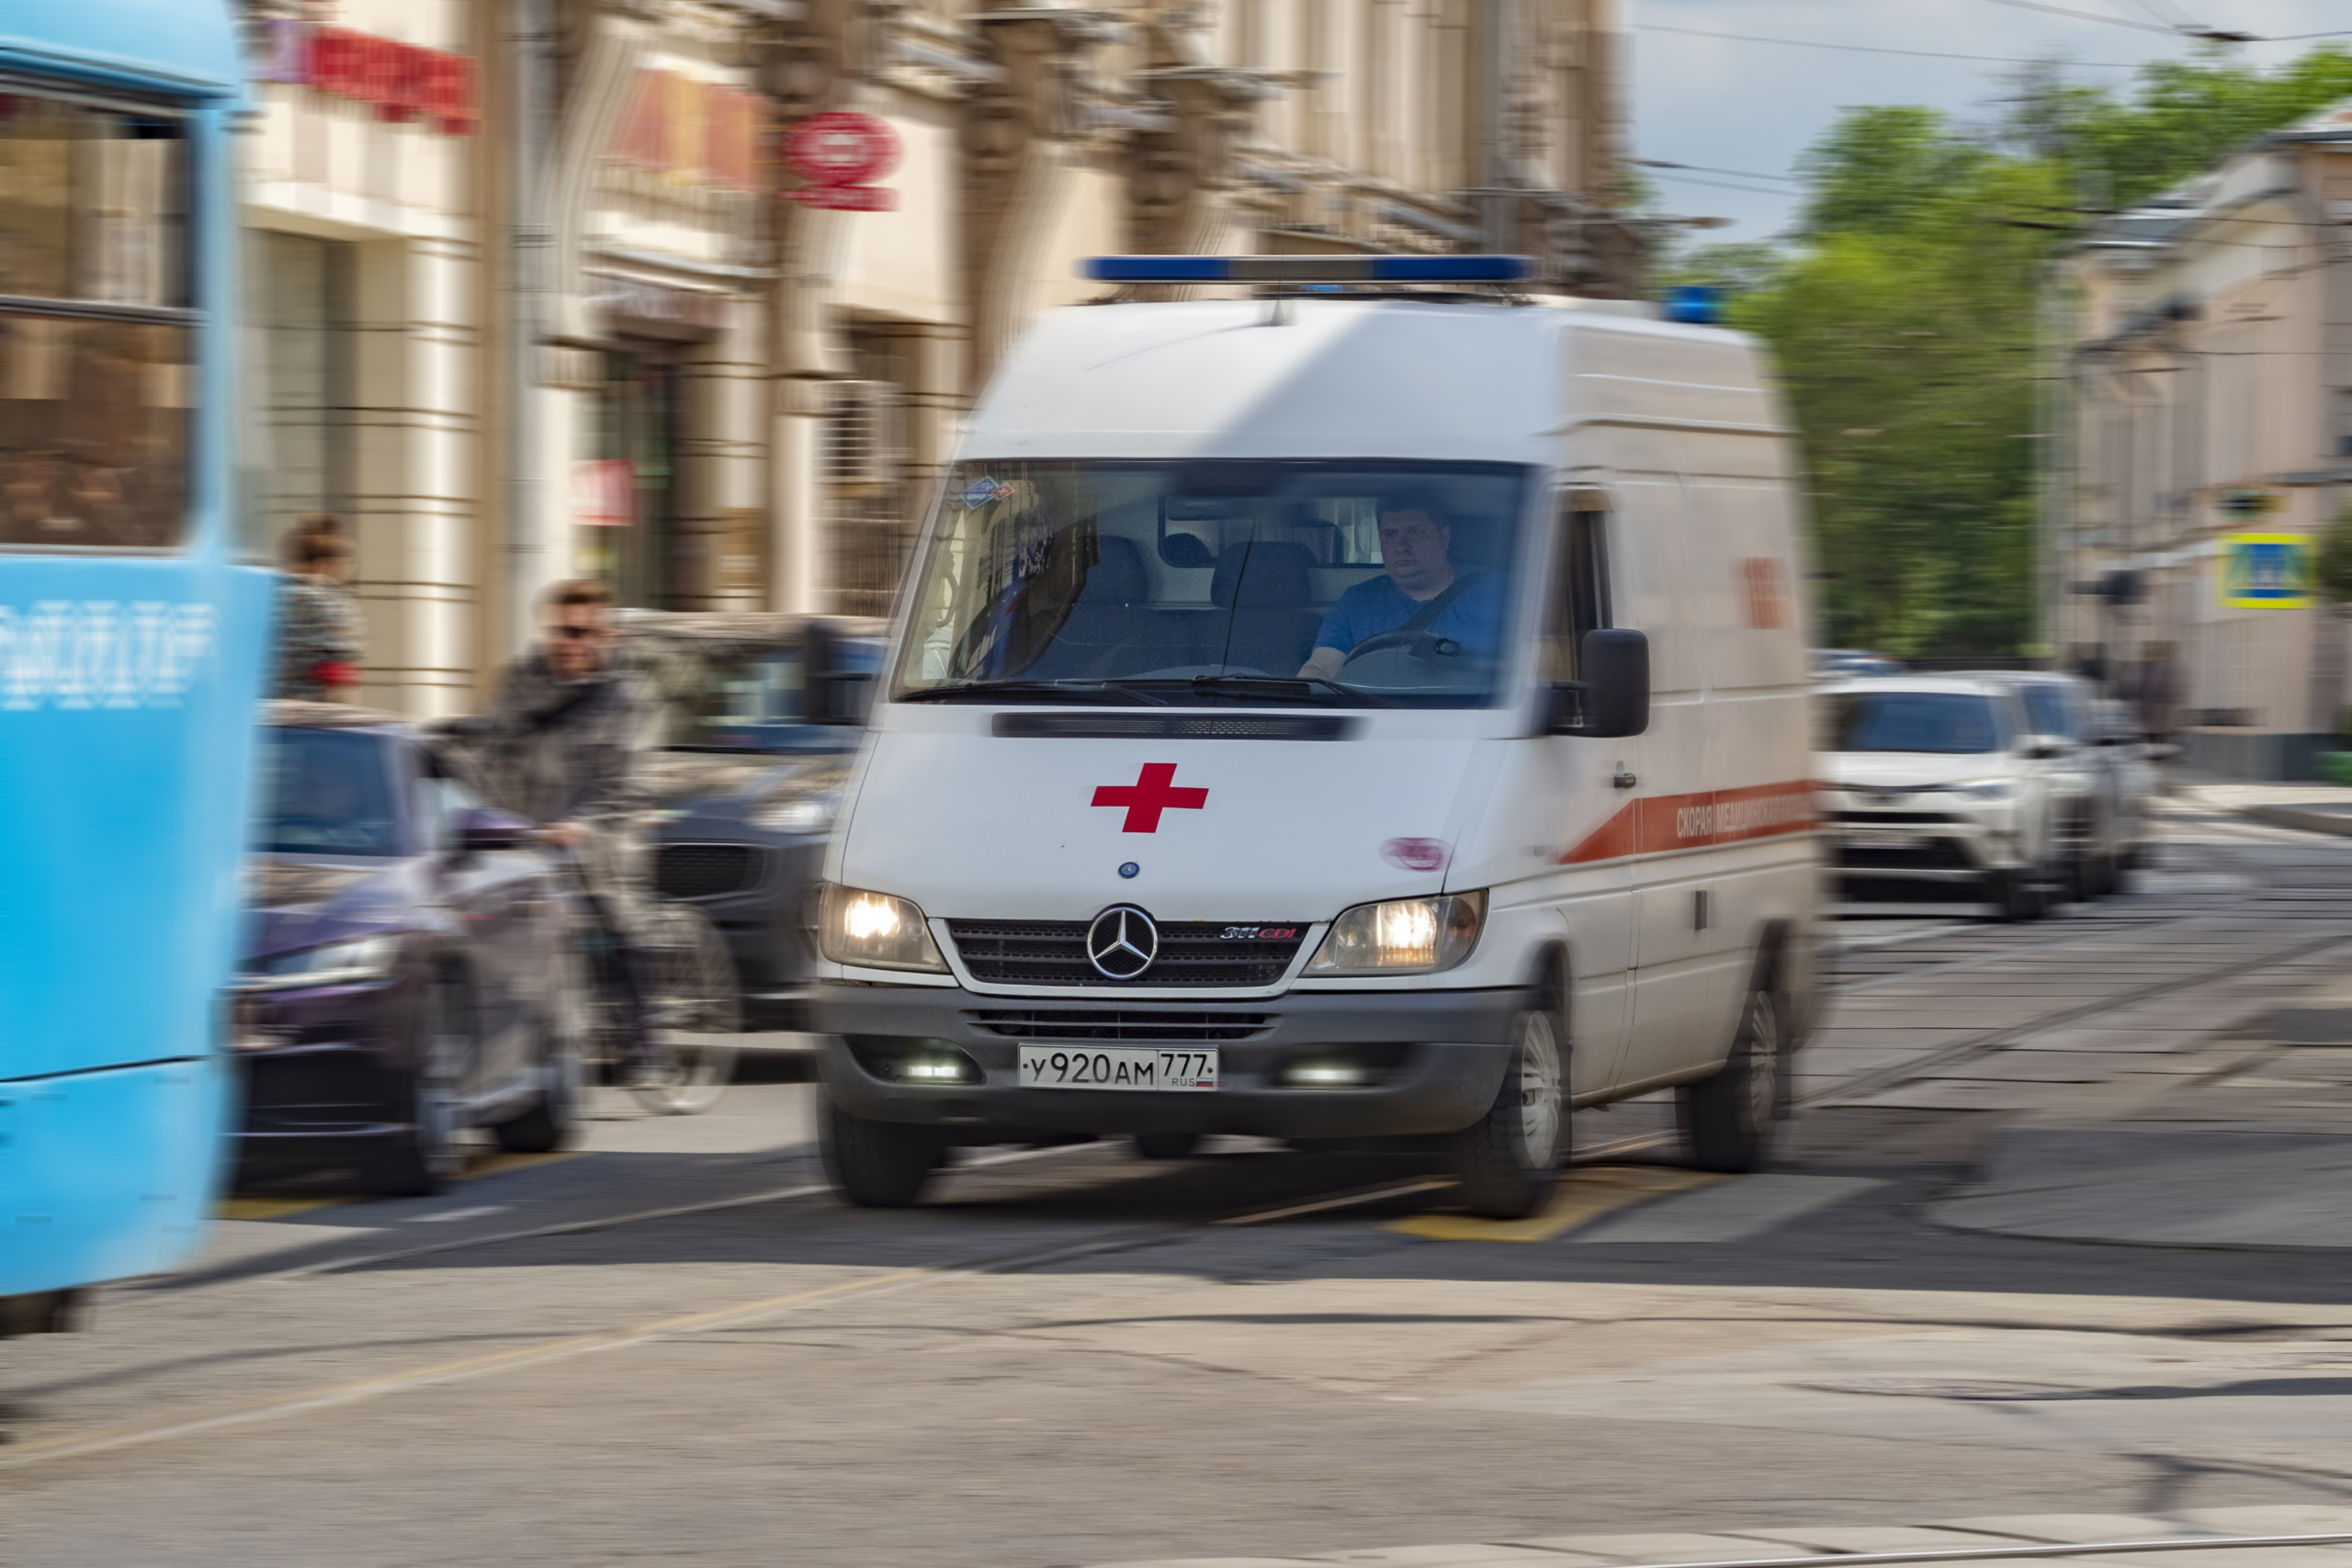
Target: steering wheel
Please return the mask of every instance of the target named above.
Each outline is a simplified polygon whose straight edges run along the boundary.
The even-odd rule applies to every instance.
[[[1440,661],[1457,659],[1466,650],[1458,640],[1419,631],[1392,630],[1366,638],[1348,653],[1342,662],[1340,678],[1351,684],[1375,687],[1441,687],[1457,684],[1455,671]],[[1429,651],[1419,651],[1426,644]]]

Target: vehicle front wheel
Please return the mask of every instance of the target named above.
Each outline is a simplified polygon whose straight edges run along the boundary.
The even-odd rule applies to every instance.
[[[1744,1002],[1737,1038],[1724,1068],[1708,1077],[1678,1089],[1678,1117],[1689,1165],[1700,1170],[1746,1174],[1767,1164],[1786,1101],[1786,1029],[1781,998],[1769,980],[1758,980]]]
[[[1494,1219],[1523,1218],[1542,1205],[1553,1190],[1566,1145],[1566,1060],[1552,1009],[1537,1008],[1521,1012],[1514,1021],[1511,1057],[1493,1104],[1478,1122],[1453,1135],[1451,1151],[1464,1206],[1473,1214]]]
[[[1203,1140],[1199,1134],[1161,1132],[1135,1134],[1133,1141],[1139,1155],[1151,1160],[1180,1160],[1191,1157],[1196,1153]]]
[[[565,1147],[577,1134],[581,1117],[582,1068],[576,1044],[567,1040],[550,1040],[540,1066],[541,1085],[538,1096],[523,1114],[496,1124],[491,1129],[500,1147],[509,1153],[548,1154]]]
[[[1993,907],[1996,919],[2010,923],[2029,922],[2040,919],[2047,910],[2047,897],[2037,871],[2030,866],[1985,874],[1983,884],[1984,900]]]
[[[383,1144],[361,1174],[368,1191],[387,1198],[428,1196],[439,1191],[460,1172],[463,1158],[457,1141],[461,1112],[458,1089],[463,1067],[471,1054],[472,1042],[466,992],[455,979],[443,977],[429,986],[417,1024],[420,1034],[413,1068],[400,1078],[406,1125]]]
[[[950,1148],[938,1130],[922,1125],[876,1121],[859,1117],[844,1110],[827,1097],[820,1111],[820,1153],[827,1178],[848,1202],[864,1207],[894,1208],[917,1204],[933,1172],[948,1162]]]

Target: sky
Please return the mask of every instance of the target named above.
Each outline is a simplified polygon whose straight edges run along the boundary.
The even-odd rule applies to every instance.
[[[1798,186],[1782,176],[1792,175],[1801,153],[1843,107],[1900,103],[1936,106],[1963,118],[1989,118],[2014,61],[2055,57],[2069,62],[2074,80],[2123,85],[2139,62],[2190,55],[2191,46],[2153,29],[2167,15],[2219,28],[2269,37],[2352,28],[2348,0],[2043,0],[2049,6],[2115,21],[2077,19],[1997,0],[1623,0],[1633,39],[1634,155],[1702,168],[1650,171],[1673,214],[1730,218],[1735,225],[1704,236],[1709,241],[1767,239],[1783,231],[1793,214]],[[2291,59],[2312,46],[2305,42],[2234,46],[2245,60],[2267,66]],[[1938,58],[1753,41],[1766,39],[1993,58]]]

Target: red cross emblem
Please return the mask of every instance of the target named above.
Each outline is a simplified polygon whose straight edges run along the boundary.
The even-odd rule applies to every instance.
[[[1162,812],[1167,809],[1204,809],[1209,791],[1205,788],[1174,787],[1172,782],[1178,764],[1168,763],[1142,764],[1137,783],[1131,786],[1097,786],[1091,804],[1095,807],[1123,807],[1127,809],[1121,831],[1128,833],[1153,833],[1158,830]]]

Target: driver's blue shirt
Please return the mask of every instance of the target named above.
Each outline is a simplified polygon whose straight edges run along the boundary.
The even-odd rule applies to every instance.
[[[1315,644],[1347,653],[1372,637],[1401,626],[1425,605],[1404,593],[1385,573],[1348,589],[1326,615]],[[1471,574],[1471,584],[1442,611],[1426,629],[1429,636],[1453,639],[1478,657],[1492,659],[1496,655],[1504,609],[1501,573],[1488,571]]]

